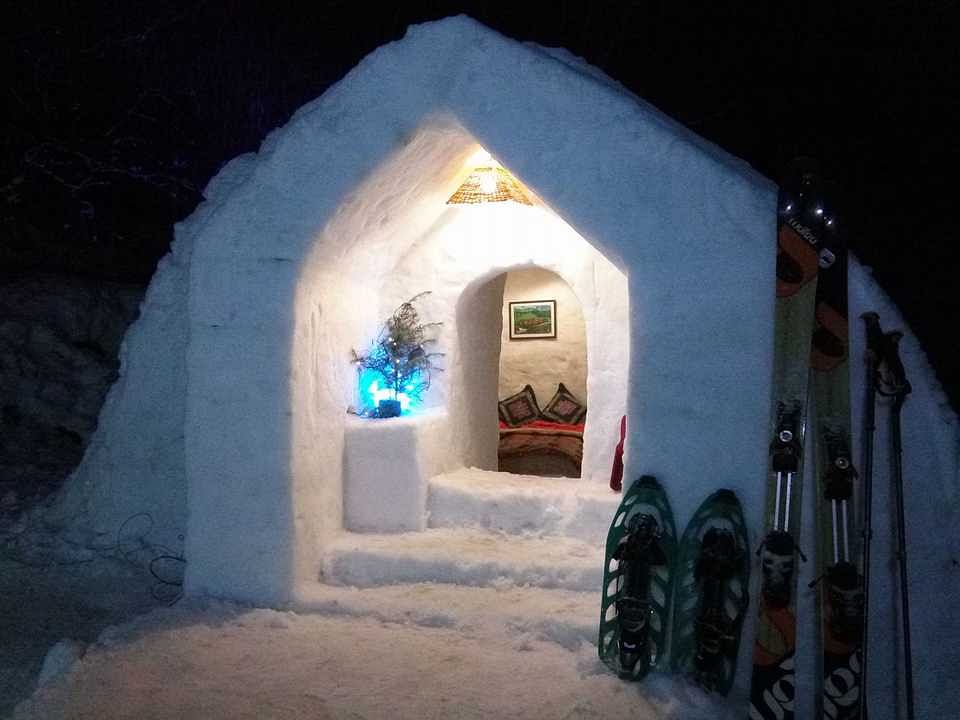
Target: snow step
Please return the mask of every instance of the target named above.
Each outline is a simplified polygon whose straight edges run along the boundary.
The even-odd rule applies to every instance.
[[[406,583],[436,582],[473,586],[496,586],[525,585],[583,591],[599,590],[602,581],[603,547],[571,538],[559,537],[532,537],[488,533],[466,528],[443,528],[399,534],[367,534],[343,533],[329,546],[323,562],[321,580],[329,584],[368,587]]]
[[[599,483],[567,478],[550,478],[509,474],[468,468],[436,476],[428,481],[428,527],[476,527],[504,533],[531,533],[566,536],[602,545],[611,521],[622,496]]]
[[[467,629],[480,627],[505,629],[518,636],[518,643],[527,635],[556,642],[574,651],[583,643],[596,644],[599,591],[587,592],[527,587],[489,588],[427,583],[397,585],[363,589],[318,583],[301,589],[292,609],[301,612],[313,612],[354,617],[371,617],[384,622],[409,623],[426,627]]]

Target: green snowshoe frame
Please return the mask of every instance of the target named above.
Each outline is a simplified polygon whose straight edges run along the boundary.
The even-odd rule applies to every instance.
[[[686,675],[707,689],[727,695],[734,679],[742,627],[748,603],[750,562],[748,538],[741,505],[731,490],[718,490],[704,501],[689,522],[679,545],[676,568],[673,626],[671,641],[671,667],[674,672]],[[723,582],[722,622],[725,638],[722,645],[721,661],[715,671],[705,675],[696,668],[697,642],[697,628],[702,596],[702,581],[697,580],[696,571],[704,538],[712,528],[730,531],[741,554],[732,575]]]
[[[665,662],[669,612],[676,548],[676,530],[672,512],[664,490],[652,476],[643,476],[628,488],[615,515],[607,536],[598,648],[600,659],[625,679],[640,680],[653,668],[662,667]],[[631,672],[620,667],[619,654],[620,629],[617,614],[616,602],[623,585],[623,570],[614,554],[625,535],[631,518],[641,513],[650,515],[656,520],[661,532],[658,542],[666,557],[666,564],[650,567],[650,599],[651,607],[647,643],[648,653],[643,653]]]

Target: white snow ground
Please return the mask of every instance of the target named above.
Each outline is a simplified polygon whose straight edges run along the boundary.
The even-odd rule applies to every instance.
[[[641,686],[621,682],[598,661],[592,639],[593,623],[578,628],[551,621],[581,609],[579,597],[558,605],[539,606],[538,590],[512,587],[478,589],[424,584],[371,592],[345,588],[326,588],[313,611],[295,612],[252,609],[225,603],[191,601],[172,608],[158,609],[122,626],[109,628],[78,658],[14,710],[13,720],[57,720],[62,718],[159,719],[348,718],[352,720],[383,718],[590,718],[648,720],[656,718],[741,718],[746,701],[724,704],[679,680],[657,675]],[[58,646],[52,655],[71,655]]]
[[[199,599],[160,609],[150,595],[152,579],[123,560],[162,551],[147,542],[149,527],[130,523],[114,544],[94,549],[40,523],[0,528],[5,556],[15,551],[24,564],[4,561],[0,568],[0,714],[13,710],[13,719],[113,718],[472,718],[742,718],[748,708],[744,684],[737,684],[730,699],[711,698],[680,679],[656,674],[640,684],[623,684],[597,660],[595,644],[599,606],[600,547],[576,536],[590,537],[616,495],[575,481],[480,475],[472,469],[434,478],[431,488],[431,528],[425,532],[384,535],[344,533],[327,556],[321,580],[298,598],[295,610],[273,611]],[[920,644],[915,648],[921,689],[942,682],[929,673],[930,660],[954,651]],[[940,694],[923,693],[923,707],[948,707],[950,689]],[[801,719],[813,702],[806,682],[797,704]],[[927,634],[936,619],[918,616],[918,629]],[[563,534],[545,535],[528,530],[531,524]]]
[[[431,516],[437,526],[426,532],[381,536],[345,533],[326,560],[324,582],[317,583],[298,599],[296,611],[265,610],[201,599],[188,599],[173,607],[161,607],[151,598],[153,579],[124,560],[141,560],[164,550],[150,545],[147,518],[133,518],[113,544],[96,548],[38,520],[39,513],[0,527],[0,545],[8,558],[0,569],[0,641],[5,651],[0,662],[0,717],[12,711],[12,719],[118,718],[352,718],[694,718],[741,717],[747,700],[740,695],[727,702],[707,695],[679,679],[658,675],[639,686],[620,682],[596,657],[602,551],[597,544],[619,498],[608,490],[570,480],[489,475],[470,469],[435,478],[431,488]],[[545,536],[530,531],[530,523],[563,534]],[[419,582],[424,575],[444,582]]]

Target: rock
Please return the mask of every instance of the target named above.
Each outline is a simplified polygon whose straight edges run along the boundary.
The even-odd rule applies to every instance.
[[[141,286],[52,276],[16,280],[0,285],[0,480],[16,487],[18,503],[54,491],[80,460],[95,426],[107,391],[117,376],[119,347],[127,327],[137,316],[144,290]]]

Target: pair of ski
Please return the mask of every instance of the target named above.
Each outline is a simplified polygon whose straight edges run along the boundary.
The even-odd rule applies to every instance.
[[[864,602],[857,475],[851,462],[848,348],[847,254],[809,171],[800,168],[795,181],[780,190],[776,279],[774,370],[767,477],[766,521],[760,550],[762,575],[752,670],[750,720],[792,720],[794,716],[795,680],[797,562],[800,536],[804,445],[808,428],[808,394],[812,386],[814,440],[816,468],[817,581],[820,648],[817,716],[831,720],[861,719],[861,693]]]
[[[601,659],[624,679],[640,680],[653,669],[668,670],[689,676],[704,688],[726,694],[733,682],[740,632],[748,603],[749,565],[746,528],[739,502],[731,490],[717,490],[698,508],[678,543],[672,511],[665,492],[652,476],[644,476],[628,488],[613,521],[607,538],[598,650]]]

